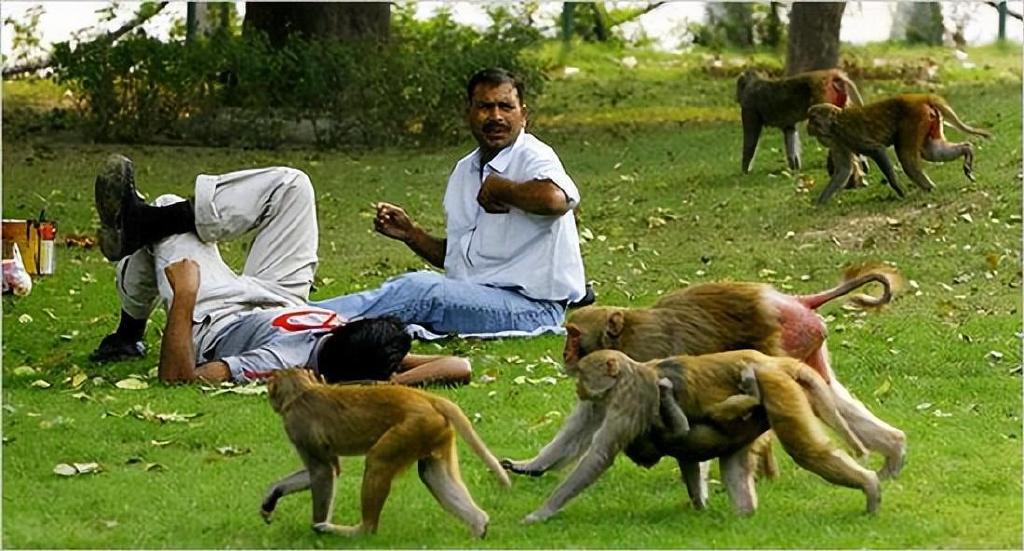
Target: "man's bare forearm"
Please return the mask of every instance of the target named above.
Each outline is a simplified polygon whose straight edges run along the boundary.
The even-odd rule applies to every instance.
[[[494,197],[505,204],[533,214],[553,216],[559,216],[569,211],[571,206],[563,190],[550,180],[533,180],[520,183],[492,174],[487,178],[496,180],[498,190]]]
[[[426,260],[434,266],[443,269],[446,252],[446,239],[439,238],[432,236],[420,227],[416,226],[409,234],[405,242],[408,247],[415,253]]]
[[[167,316],[167,321],[161,344],[160,361],[158,369],[158,375],[160,380],[165,383],[188,382],[195,379],[195,360],[192,333],[193,314],[196,297],[189,294],[175,295],[172,304]]]

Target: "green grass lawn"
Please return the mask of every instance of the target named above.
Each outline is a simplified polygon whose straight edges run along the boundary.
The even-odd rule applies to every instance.
[[[154,378],[163,313],[156,314],[146,336],[153,349],[145,360],[106,366],[91,365],[87,353],[116,325],[118,308],[111,265],[95,250],[60,248],[57,275],[37,280],[31,296],[3,299],[3,547],[356,547],[973,548],[1021,548],[1021,65],[1019,49],[972,49],[975,70],[959,69],[946,51],[874,49],[855,50],[864,59],[937,60],[942,66],[938,84],[866,79],[858,83],[868,100],[890,92],[930,90],[943,94],[966,122],[993,130],[996,139],[977,142],[976,184],[964,179],[958,162],[926,168],[938,188],[927,195],[902,178],[909,197],[898,201],[873,168],[868,188],[842,191],[823,209],[809,203],[825,182],[824,152],[805,134],[803,173],[785,172],[780,132],[766,131],[752,174],[739,175],[740,132],[732,78],[708,71],[706,58],[580,48],[564,61],[581,72],[554,78],[534,105],[533,131],[556,149],[583,193],[581,219],[587,273],[604,304],[647,306],[664,292],[692,283],[725,279],[763,281],[797,294],[832,286],[847,263],[886,260],[914,282],[906,294],[885,311],[868,314],[826,305],[834,366],[841,380],[878,416],[906,431],[910,443],[906,469],[897,480],[884,483],[881,514],[868,518],[860,491],[834,487],[798,467],[778,448],[783,478],[759,484],[760,510],[750,519],[733,515],[722,485],[713,480],[710,509],[692,511],[672,460],[645,471],[624,460],[546,524],[524,527],[518,521],[548,496],[565,473],[518,479],[506,492],[463,445],[462,471],[473,496],[492,515],[489,536],[480,542],[435,503],[412,472],[400,477],[384,510],[379,535],[352,540],[312,534],[308,493],[282,499],[273,525],[265,526],[256,513],[265,487],[300,464],[264,396],[217,394],[194,387],[163,388]],[[59,222],[60,237],[92,233],[97,223],[91,200],[94,174],[107,154],[117,150],[135,159],[138,182],[144,192],[189,194],[193,175],[282,163],[307,170],[317,188],[321,260],[314,299],[374,287],[389,275],[425,267],[406,248],[371,232],[371,201],[398,202],[430,229],[442,230],[441,195],[449,168],[472,144],[421,151],[324,152],[302,149],[259,151],[83,143],[73,136],[10,126],[3,144],[3,217],[34,217],[42,208]],[[550,439],[574,403],[574,384],[559,373],[560,338],[416,345],[418,351],[463,354],[495,381],[436,391],[460,403],[497,456],[528,458]],[[348,524],[358,520],[359,459],[344,460],[334,520]],[[53,474],[55,464],[99,462],[103,472],[66,478]],[[5,84],[5,111],[34,100],[30,85]],[[131,410],[199,415],[182,422],[161,422]],[[125,390],[113,384],[134,374],[146,380],[149,389]],[[238,264],[245,254],[244,243],[223,244],[224,257]],[[516,382],[522,374],[534,380],[553,375],[556,384]],[[633,71],[617,62],[625,54],[640,59]],[[748,56],[732,55],[725,62],[746,63]],[[778,64],[777,59],[761,54],[754,61]],[[537,54],[555,57],[553,45]]]

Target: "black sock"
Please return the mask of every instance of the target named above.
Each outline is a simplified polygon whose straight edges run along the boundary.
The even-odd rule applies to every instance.
[[[147,321],[146,319],[139,320],[132,317],[122,310],[120,314],[120,323],[115,333],[127,340],[134,341],[142,340],[144,335]]]
[[[136,229],[141,243],[148,244],[154,243],[169,236],[184,233],[195,232],[195,218],[193,206],[191,201],[187,200],[164,206],[153,206],[140,204],[133,214],[136,218],[138,225]]]

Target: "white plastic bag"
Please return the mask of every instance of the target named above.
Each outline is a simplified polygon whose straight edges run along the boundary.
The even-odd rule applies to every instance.
[[[12,258],[2,260],[2,274],[3,276],[2,289],[4,293],[11,291],[16,295],[23,296],[29,294],[32,288],[32,281],[30,276],[25,268],[24,263],[17,244],[12,244]]]

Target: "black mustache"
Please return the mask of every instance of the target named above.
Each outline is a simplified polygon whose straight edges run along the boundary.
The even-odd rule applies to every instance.
[[[491,132],[497,130],[510,130],[510,127],[507,125],[494,122],[496,123],[487,123],[482,127],[483,132]]]

